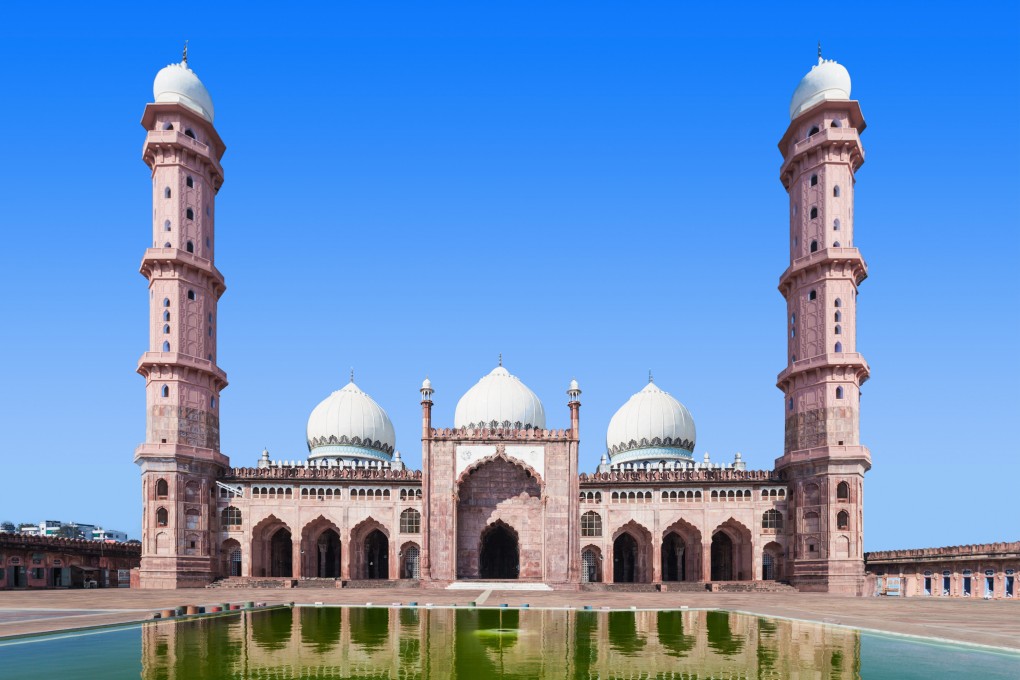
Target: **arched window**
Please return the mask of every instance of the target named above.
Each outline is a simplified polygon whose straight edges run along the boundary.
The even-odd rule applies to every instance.
[[[185,135],[193,139],[196,139],[196,136],[193,131],[189,128],[185,130]]]
[[[164,192],[164,197],[169,200],[172,196],[172,192],[170,187],[165,187]]]
[[[163,320],[167,322],[171,321],[170,320],[170,312],[166,309],[163,314]]]
[[[188,253],[194,253],[195,251],[194,243],[193,242],[189,240],[186,244],[186,249]]]
[[[166,124],[165,122],[163,129],[169,131],[175,130],[174,129],[174,127],[172,123],[168,122]]]
[[[843,399],[844,395],[844,391],[842,386],[838,386],[836,389],[836,398],[839,399]]]
[[[833,247],[836,248],[842,247],[839,241],[834,241],[833,243]]]
[[[833,196],[836,197],[840,197],[840,189],[839,185],[835,185],[833,191]]]
[[[169,324],[165,324],[163,328],[163,333],[165,334],[169,334],[170,332],[170,328]]]
[[[810,211],[810,219],[814,219],[818,217],[818,211],[817,207],[812,207]]]
[[[190,220],[194,220],[194,212],[192,208],[187,208],[186,211],[186,218]]]
[[[166,499],[168,496],[168,482],[164,479],[161,478],[156,481],[155,490],[155,495],[156,499]]]
[[[773,529],[779,531],[783,530],[783,516],[778,510],[770,509],[763,514],[762,519],[762,529]]]
[[[186,185],[189,189],[194,187],[194,182],[192,177],[191,176],[187,176],[186,181]]]
[[[841,327],[840,325],[836,325],[835,328],[834,333],[837,334],[841,334]]]
[[[170,306],[170,302],[169,298],[164,298],[163,305],[164,307],[168,307]]]
[[[156,522],[157,526],[162,527],[168,526],[168,512],[165,508],[161,507],[156,510]]]
[[[210,397],[210,406],[211,408],[215,408],[216,406],[216,398],[214,397]]]
[[[163,385],[161,388],[161,397],[166,398],[170,396],[170,392],[169,387],[168,385]]]
[[[815,174],[811,176],[810,181],[810,186],[816,186],[818,183],[818,176]]]
[[[836,128],[840,128],[841,126],[841,122],[837,119],[835,119],[831,121],[830,127]]]
[[[234,506],[230,506],[222,510],[221,517],[221,522],[223,527],[232,528],[241,526],[242,522],[242,518],[240,509]]]
[[[843,350],[841,342],[836,342],[834,348],[834,352],[839,353],[841,353]]]
[[[791,396],[788,401],[788,408],[791,412],[794,408],[794,400]]]
[[[194,290],[190,289],[189,289],[187,293],[187,298],[192,301],[196,300],[196,295]]]
[[[841,322],[841,311],[837,310],[834,315],[834,321],[837,322]]]
[[[810,130],[808,134],[808,138],[819,132],[819,127],[815,126],[813,126]]]
[[[166,232],[170,232],[171,230],[171,224],[169,220],[166,220],[164,224],[164,231]]]
[[[813,301],[817,299],[817,294],[816,290],[813,289],[809,291],[809,293],[808,300]]]
[[[602,523],[601,516],[596,512],[590,511],[583,514],[581,518],[581,535],[584,537],[598,537],[602,536]]]
[[[834,306],[839,309],[842,305],[841,300],[842,299],[836,298],[834,302]]]
[[[169,242],[165,242],[163,247],[166,248],[171,248],[172,246],[173,245]]]
[[[849,502],[849,485],[846,481],[842,481],[837,485],[836,496],[838,501],[845,502]]]
[[[840,511],[837,515],[837,529],[842,530],[849,530],[849,514],[845,511]]]
[[[170,352],[171,350],[170,344],[169,341],[164,341],[162,347],[162,351],[165,352]]]
[[[840,225],[840,221],[838,218],[834,220],[833,225],[833,230],[835,231],[839,231],[840,229],[841,223]]]
[[[818,248],[818,243],[816,240],[812,240],[810,244],[810,252],[812,253],[817,252]]]
[[[421,517],[419,512],[413,508],[408,508],[403,511],[400,516],[400,533],[420,533]]]

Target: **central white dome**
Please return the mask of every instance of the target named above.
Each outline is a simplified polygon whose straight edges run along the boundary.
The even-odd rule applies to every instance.
[[[186,60],[180,63],[170,64],[162,69],[157,73],[153,86],[154,102],[159,103],[180,103],[197,113],[210,123],[213,123],[214,111],[212,101],[208,92],[197,76],[188,66]]]
[[[826,100],[850,100],[851,84],[850,76],[846,68],[832,60],[824,60],[819,55],[819,60],[799,83],[793,95],[790,106],[790,117],[792,121],[804,111],[819,102]]]
[[[383,409],[352,381],[343,388],[334,392],[314,408],[307,422],[307,440],[311,458],[366,458],[389,461],[394,451],[395,433],[391,420]]]
[[[614,415],[610,422],[607,433],[607,452],[614,463],[648,459],[692,459],[696,436],[694,421],[686,407],[668,393],[662,390],[650,380],[642,390],[631,397]]]
[[[525,429],[545,429],[545,415],[543,405],[535,394],[517,378],[500,365],[485,376],[460,398],[455,411],[454,424],[456,428]]]

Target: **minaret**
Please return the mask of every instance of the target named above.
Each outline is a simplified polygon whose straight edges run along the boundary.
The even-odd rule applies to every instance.
[[[862,502],[864,473],[870,468],[870,452],[859,443],[860,385],[869,377],[869,366],[857,351],[856,324],[857,289],[867,275],[866,264],[854,244],[854,175],[865,159],[859,135],[866,128],[858,102],[850,99],[850,77],[844,66],[822,58],[819,46],[818,62],[796,88],[791,105],[791,124],[779,144],[784,160],[779,177],[790,196],[790,265],[781,277],[779,288],[787,302],[787,367],[778,377],[778,387],[784,392],[785,448],[776,466],[791,485],[787,525],[791,532],[785,576],[799,589],[860,594],[863,588]]]
[[[141,272],[149,282],[150,316],[150,340],[136,370],[146,379],[146,439],[136,450],[135,461],[142,469],[143,499],[141,587],[168,588],[206,585],[215,577],[217,568],[216,478],[229,462],[220,451],[219,424],[219,396],[227,382],[225,373],[216,365],[217,302],[225,289],[224,278],[214,265],[214,198],[224,179],[219,161],[226,149],[213,126],[213,107],[208,92],[188,65],[186,47],[182,61],[160,70],[154,82],[154,102],[146,106],[141,123],[147,131],[142,157],[152,172],[153,211],[152,241],[142,260]]]

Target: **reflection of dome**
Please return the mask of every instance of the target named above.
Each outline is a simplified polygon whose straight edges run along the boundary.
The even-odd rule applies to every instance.
[[[663,391],[650,380],[642,390],[631,397],[614,415],[610,422],[607,433],[607,450],[613,463],[648,459],[665,460],[681,458],[692,461],[696,435],[694,421],[689,411],[675,398]]]
[[[210,95],[195,73],[188,67],[186,60],[178,64],[171,64],[159,71],[154,81],[153,90],[156,103],[180,103],[200,115],[209,122],[213,123],[214,111]]]
[[[543,406],[537,396],[517,378],[500,365],[476,383],[459,401],[455,411],[454,424],[455,428],[464,428],[545,429],[545,415]]]
[[[790,116],[792,120],[810,107],[823,100],[850,100],[851,84],[850,76],[846,68],[832,60],[823,60],[819,55],[819,61],[804,77],[800,82],[793,95],[790,106]]]
[[[328,457],[358,457],[389,461],[394,450],[395,434],[392,423],[385,411],[370,397],[356,386],[353,381],[343,388],[334,392],[315,407],[309,418],[307,426],[307,439],[310,452],[309,459]]]

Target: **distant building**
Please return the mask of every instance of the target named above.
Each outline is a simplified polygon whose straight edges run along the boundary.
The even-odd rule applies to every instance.
[[[910,597],[969,597],[989,599],[1013,599],[1019,596],[1017,578],[1020,573],[1020,540],[1018,542],[870,552],[865,554],[868,592],[877,595],[888,595]]]
[[[92,533],[92,540],[110,542],[124,543],[128,541],[128,536],[126,532],[116,530],[106,529],[97,526]]]

